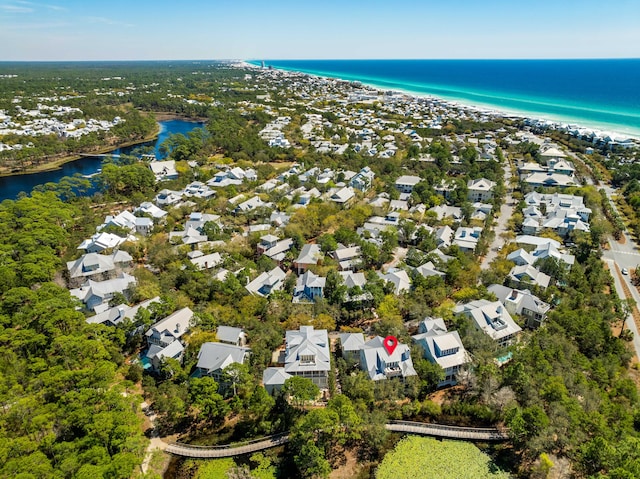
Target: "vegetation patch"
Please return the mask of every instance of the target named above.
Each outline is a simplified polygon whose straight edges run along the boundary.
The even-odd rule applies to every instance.
[[[439,441],[431,438],[407,437],[398,444],[394,451],[386,455],[376,473],[376,479],[396,479],[401,471],[403,477],[407,479],[436,479],[476,479],[480,478],[495,479],[507,479],[511,476],[495,467],[489,456],[482,452],[473,444],[454,441]]]

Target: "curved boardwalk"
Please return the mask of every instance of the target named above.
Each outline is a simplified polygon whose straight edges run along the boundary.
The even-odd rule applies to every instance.
[[[401,421],[394,421],[386,425],[386,429],[393,432],[432,436],[451,439],[478,441],[508,441],[508,434],[495,428],[475,428],[451,426],[437,424]],[[222,458],[242,455],[279,446],[289,442],[289,433],[284,433],[259,439],[240,445],[204,446],[199,446],[177,443],[168,444],[165,451],[176,455],[195,458]]]
[[[431,436],[452,439],[478,441],[505,441],[509,439],[508,434],[496,428],[479,428],[463,427],[426,423],[403,421],[393,421],[385,426],[388,431]]]
[[[289,442],[289,436],[285,433],[259,439],[237,446],[232,445],[212,446],[199,446],[176,443],[169,444],[164,451],[177,455],[196,458],[221,458],[242,455],[278,446]]]

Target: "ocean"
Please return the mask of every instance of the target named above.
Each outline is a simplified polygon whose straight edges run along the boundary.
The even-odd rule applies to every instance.
[[[265,64],[275,68],[355,81],[383,89],[398,90],[419,95],[429,95],[466,104],[532,117],[546,119],[640,138],[640,59],[596,59],[592,60],[265,60]],[[256,66],[262,62],[251,61]]]

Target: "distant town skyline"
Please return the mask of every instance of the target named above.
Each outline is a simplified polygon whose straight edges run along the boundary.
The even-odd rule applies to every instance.
[[[195,0],[186,4],[163,0],[112,0],[108,2],[89,0],[45,0],[41,2],[21,0],[0,0],[0,61],[216,59],[332,59],[456,58],[463,59],[506,58],[640,58],[640,2],[632,0],[564,0],[541,0],[533,2],[459,0],[454,3],[410,0],[402,3],[374,0],[308,2],[247,0],[242,2]]]

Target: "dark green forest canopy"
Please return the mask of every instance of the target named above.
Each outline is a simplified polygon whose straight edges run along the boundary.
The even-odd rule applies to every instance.
[[[60,256],[69,245],[69,230],[74,228],[79,210],[76,206],[64,203],[50,193],[1,203],[0,211],[0,407],[0,476],[28,478],[61,477],[99,477],[128,478],[141,459],[145,441],[132,399],[123,395],[125,388],[116,381],[116,370],[123,362],[121,351],[125,339],[121,332],[103,327],[88,325],[67,290],[50,282],[61,265]]]
[[[275,267],[271,259],[255,257],[256,236],[240,246],[229,241],[225,268],[239,273],[221,281],[190,266],[184,267],[185,251],[177,251],[166,241],[167,232],[177,229],[189,212],[173,209],[164,228],[138,243],[122,247],[152,267],[134,272],[142,287],[134,291],[136,300],[161,295],[162,305],[120,329],[87,324],[62,283],[65,260],[77,257],[75,247],[105,218],[93,210],[93,200],[72,198],[63,203],[54,191],[0,203],[0,477],[128,477],[141,461],[144,444],[136,399],[123,395],[133,378],[141,379],[126,363],[125,356],[139,352],[140,339],[124,334],[188,304],[196,313],[196,323],[188,340],[184,365],[167,360],[158,377],[143,376],[145,398],[152,403],[162,432],[189,433],[188,440],[202,442],[240,440],[291,429],[290,464],[282,466],[286,477],[324,475],[343,458],[345,448],[355,449],[362,460],[378,461],[389,445],[384,424],[390,419],[428,420],[481,426],[503,424],[510,428],[512,444],[525,470],[544,453],[570,458],[578,476],[616,479],[640,476],[638,445],[640,417],[637,389],[627,372],[631,356],[623,341],[612,334],[611,327],[624,313],[596,246],[578,240],[579,260],[547,297],[555,306],[543,328],[524,333],[508,364],[499,369],[494,362],[495,352],[479,340],[474,346],[474,379],[464,393],[441,405],[428,399],[444,372],[415,353],[416,381],[372,383],[364,372],[355,372],[343,358],[334,358],[344,396],[336,394],[324,409],[305,410],[306,388],[295,388],[291,401],[271,397],[258,383],[287,330],[306,324],[332,328],[353,328],[373,304],[380,319],[373,330],[380,334],[393,333],[410,342],[405,323],[450,311],[454,301],[488,297],[476,258],[455,248],[446,252],[455,258],[442,268],[446,277],[415,278],[411,292],[395,297],[374,272],[392,257],[394,248],[415,231],[404,219],[397,234],[385,233],[380,249],[354,233],[373,213],[372,207],[363,203],[346,210],[320,200],[294,213],[284,234],[294,240],[296,253],[306,241],[315,240],[328,253],[339,243],[361,245],[368,282],[365,290],[346,290],[328,256],[321,268],[327,269],[327,299],[312,305],[291,305],[291,285],[268,299],[249,296],[244,287],[251,275]],[[126,93],[121,97],[104,95],[71,101],[90,104],[87,112],[111,114],[125,101],[134,125],[139,108],[209,118],[204,130],[171,138],[166,147],[180,166],[196,160],[201,182],[213,173],[204,167],[212,155],[223,154],[246,167],[255,165],[261,180],[276,176],[277,160],[296,160],[294,152],[268,148],[257,133],[271,117],[260,111],[240,112],[236,102],[254,99],[258,91],[248,92],[239,79],[245,71],[181,62],[141,65],[99,64],[85,71],[73,64],[54,67],[53,74],[77,92],[88,92],[119,72],[108,84]],[[460,186],[451,201],[466,208],[466,175],[501,181],[502,169],[497,162],[479,162],[474,149],[458,145],[459,162],[453,162],[453,144],[441,136],[419,152],[432,155],[434,162],[418,162],[402,157],[374,162],[351,151],[343,156],[305,151],[304,165],[357,170],[369,163],[376,174],[376,193],[398,194],[392,182],[406,172],[422,177],[411,198],[428,206],[439,202],[432,186],[449,177]],[[228,369],[220,381],[191,377],[201,343],[215,339],[215,327],[221,324],[245,328],[253,352],[248,366]],[[106,163],[100,176],[101,202],[122,201],[129,207],[152,198],[159,188],[144,163]],[[26,94],[47,93],[52,79],[26,67],[5,84]],[[428,260],[436,241],[425,229],[418,229],[405,263],[416,267]],[[151,90],[125,90],[131,80],[189,96],[193,91],[221,102],[204,108]],[[227,199],[256,187],[244,185],[223,191],[209,202],[198,201],[198,208],[215,214],[226,211]],[[269,217],[259,212],[248,219],[225,215],[229,230],[212,232],[227,241],[247,224]],[[349,307],[342,305],[347,293],[356,296],[366,293],[370,303]],[[196,177],[186,166],[172,187],[181,188]],[[234,430],[218,434],[228,418],[238,419]],[[447,322],[463,331],[468,324],[449,315]],[[480,129],[484,126],[458,123],[453,130]],[[628,195],[637,194],[637,183],[629,184]],[[232,385],[224,391],[218,389],[222,382]],[[123,135],[139,135],[134,127]]]

